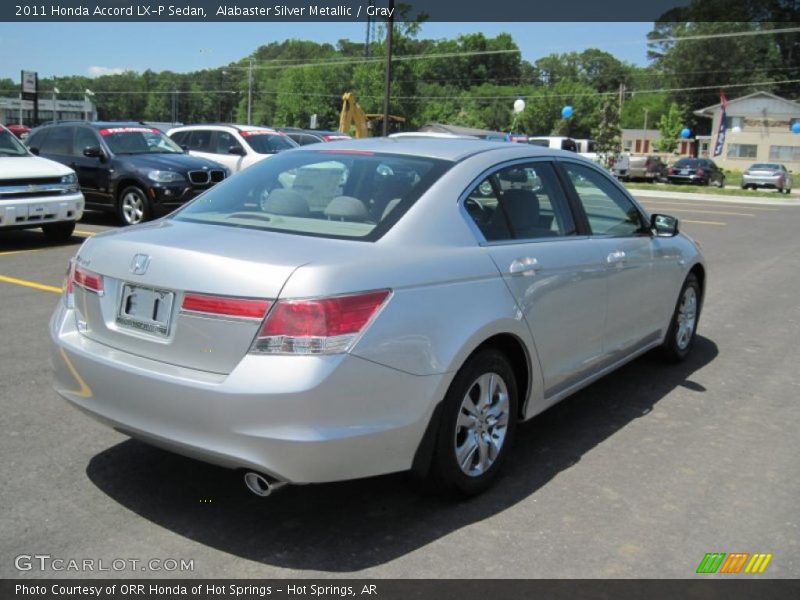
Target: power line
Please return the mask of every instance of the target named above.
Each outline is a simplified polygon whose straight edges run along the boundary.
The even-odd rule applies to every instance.
[[[768,35],[783,33],[796,33],[800,32],[800,27],[793,27],[791,28],[786,28],[767,30],[752,30],[733,32],[727,32],[707,34],[702,34],[683,36],[674,36],[659,38],[654,38],[647,40],[647,44],[651,45],[669,42],[675,42],[689,40],[698,40],[749,36]]]

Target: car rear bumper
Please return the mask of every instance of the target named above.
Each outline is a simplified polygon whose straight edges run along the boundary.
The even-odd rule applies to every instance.
[[[125,353],[88,339],[76,330],[74,313],[60,303],[50,323],[56,391],[69,402],[101,422],[131,436],[193,458],[231,468],[253,469],[294,484],[344,480],[410,469],[435,405],[445,395],[447,375],[415,376],[347,354],[327,356],[245,356],[228,376],[179,367]]]
[[[0,229],[24,228],[37,227],[44,224],[65,221],[76,221],[80,219],[83,213],[85,204],[83,195],[79,192],[52,196],[4,199],[0,203]]]
[[[777,188],[784,186],[784,178],[781,176],[742,176],[742,186],[768,187]]]

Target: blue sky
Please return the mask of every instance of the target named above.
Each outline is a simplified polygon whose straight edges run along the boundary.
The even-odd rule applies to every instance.
[[[41,80],[56,75],[95,75],[120,69],[189,71],[222,66],[249,54],[260,45],[292,38],[334,43],[343,37],[362,42],[366,24],[359,23],[147,23],[0,23],[0,78],[10,77],[17,83],[21,69],[37,71]],[[591,46],[603,49],[626,61],[642,65],[646,64],[646,35],[653,23],[437,23],[423,24],[420,34],[423,38],[451,38],[463,33],[481,32],[490,37],[506,31],[514,37],[525,59],[531,61],[553,52],[580,51]]]

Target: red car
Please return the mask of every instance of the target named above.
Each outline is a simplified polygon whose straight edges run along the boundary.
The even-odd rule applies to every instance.
[[[21,139],[26,138],[31,131],[31,128],[20,124],[7,124],[6,128],[10,131],[17,137]]]

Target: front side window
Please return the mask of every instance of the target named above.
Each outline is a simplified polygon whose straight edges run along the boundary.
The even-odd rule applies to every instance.
[[[79,156],[82,155],[84,150],[89,147],[96,147],[100,145],[93,131],[87,128],[79,127],[76,132],[74,150],[74,154]]]
[[[614,236],[628,236],[638,234],[645,230],[645,225],[642,215],[636,207],[615,184],[603,175],[593,169],[579,165],[566,163],[565,169],[584,209],[591,231],[593,235]]]
[[[128,126],[101,128],[99,132],[110,149],[115,154],[182,153],[182,149],[172,140],[166,136],[158,129],[146,127]]]
[[[241,145],[233,135],[224,131],[218,131],[216,135],[216,144],[215,153],[220,154],[232,154],[231,149],[238,149],[239,151],[243,150]]]
[[[472,188],[464,202],[465,209],[487,241],[498,241],[514,239],[536,239],[574,235],[576,231],[573,218],[558,182],[551,164],[543,162],[534,162],[501,168]]]
[[[176,220],[322,237],[354,239],[373,241],[390,229],[408,209],[453,163],[429,158],[381,154],[364,151],[309,151],[282,153],[269,160],[260,162],[212,188],[173,215]]]

